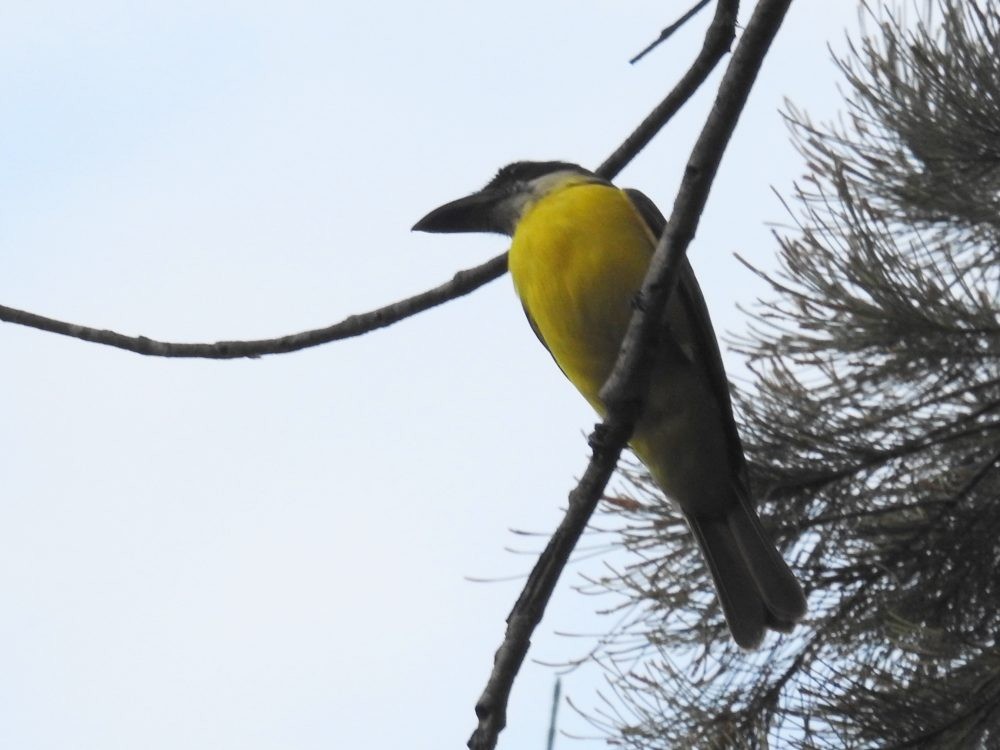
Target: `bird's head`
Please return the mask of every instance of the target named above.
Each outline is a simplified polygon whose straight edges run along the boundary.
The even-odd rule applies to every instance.
[[[593,173],[575,164],[557,161],[542,162],[520,161],[503,167],[491,181],[481,190],[438,207],[426,215],[413,226],[413,230],[436,233],[485,232],[512,235],[526,208],[549,192],[570,182],[589,182],[597,179]]]

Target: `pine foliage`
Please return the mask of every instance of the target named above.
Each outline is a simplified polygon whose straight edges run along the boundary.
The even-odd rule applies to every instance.
[[[806,114],[790,108],[788,119],[809,171],[791,202],[799,228],[779,236],[780,270],[767,278],[773,295],[754,312],[753,326],[738,343],[756,377],[736,395],[742,434],[763,516],[810,594],[809,621],[791,637],[771,636],[759,653],[743,653],[729,641],[707,574],[682,519],[640,476],[633,476],[635,497],[609,504],[634,563],[591,583],[593,588],[622,595],[622,625],[595,656],[608,668],[610,695],[591,719],[619,746],[634,748],[845,747],[1000,747],[1000,127],[1000,9],[988,0],[942,0],[935,4],[866,12],[873,27],[838,61],[846,83],[846,114],[837,125],[814,125]]]

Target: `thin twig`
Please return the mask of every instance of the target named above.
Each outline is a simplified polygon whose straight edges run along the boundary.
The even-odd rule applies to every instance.
[[[558,710],[561,694],[561,679],[557,677],[554,687],[550,717],[550,723],[547,738],[547,750],[554,750],[555,739],[557,728],[557,720]]]
[[[735,34],[736,16],[738,8],[738,0],[721,0],[717,3],[715,15],[706,33],[701,50],[687,71],[664,99],[597,169],[596,173],[606,179],[611,180],[643,149],[704,82],[730,48]]]
[[[688,245],[697,226],[719,163],[765,56],[792,0],[760,0],[727,68],[709,116],[688,161],[673,211],[655,251],[613,373],[601,392],[609,414],[591,437],[593,456],[577,487],[570,493],[568,512],[548,543],[507,620],[507,633],[495,657],[493,670],[475,709],[480,721],[467,746],[472,750],[493,750],[506,721],[506,706],[512,684],[560,575],[605,488],[642,406],[641,385],[649,368],[645,348],[662,315]]]
[[[671,36],[689,20],[708,4],[709,0],[701,0],[697,4],[676,21],[662,30],[658,38],[652,42],[639,53],[629,60],[629,64],[635,64]]]
[[[408,317],[469,293],[504,274],[507,269],[507,257],[505,252],[479,266],[458,272],[451,280],[427,291],[368,312],[354,315],[330,326],[271,339],[243,341],[224,341],[213,343],[173,343],[158,341],[142,336],[132,337],[108,330],[102,330],[56,320],[0,305],[0,320],[151,356],[212,358],[217,359],[256,358],[265,355],[286,353],[364,334],[390,325]]]

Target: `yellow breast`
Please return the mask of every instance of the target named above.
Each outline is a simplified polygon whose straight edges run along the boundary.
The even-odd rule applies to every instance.
[[[631,303],[643,279],[654,248],[652,235],[626,195],[618,189],[604,184],[576,183],[553,190],[528,208],[516,228],[509,256],[509,267],[518,296],[559,366],[595,409],[603,413],[597,394],[612,369],[632,311]]]

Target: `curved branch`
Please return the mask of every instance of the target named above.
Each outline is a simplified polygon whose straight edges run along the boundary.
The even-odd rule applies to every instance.
[[[351,316],[330,326],[271,339],[243,341],[222,341],[214,343],[174,343],[158,341],[142,336],[132,337],[108,330],[102,330],[60,321],[0,305],[0,320],[151,356],[208,358],[217,359],[256,358],[264,355],[286,353],[364,334],[389,325],[448,301],[467,294],[504,274],[507,269],[507,256],[505,252],[476,267],[460,271],[449,281],[427,291],[368,312]]]
[[[471,292],[506,272],[506,252],[479,266],[457,272],[451,281],[411,297],[362,314],[353,315],[332,326],[269,339],[190,343],[164,342],[141,336],[128,336],[110,330],[87,327],[0,305],[0,321],[11,323],[130,351],[147,356],[224,359],[250,358],[296,351],[367,333]],[[606,161],[597,168],[596,173],[610,180],[641,151],[701,85],[729,48],[734,34],[736,0],[721,0],[701,51],[688,71],[668,95]]]
[[[562,570],[604,491],[643,404],[641,385],[650,366],[645,351],[675,283],[678,269],[696,229],[723,154],[767,52],[792,0],[760,0],[727,68],[708,118],[688,161],[673,210],[655,252],[613,372],[601,392],[609,414],[591,437],[593,456],[577,487],[570,493],[567,513],[542,553],[510,615],[505,638],[497,652],[489,681],[475,708],[480,721],[468,744],[470,750],[492,750],[506,722],[506,706],[512,684],[530,645],[530,637],[540,621]],[[735,18],[736,0],[720,0],[719,5],[726,5]]]

